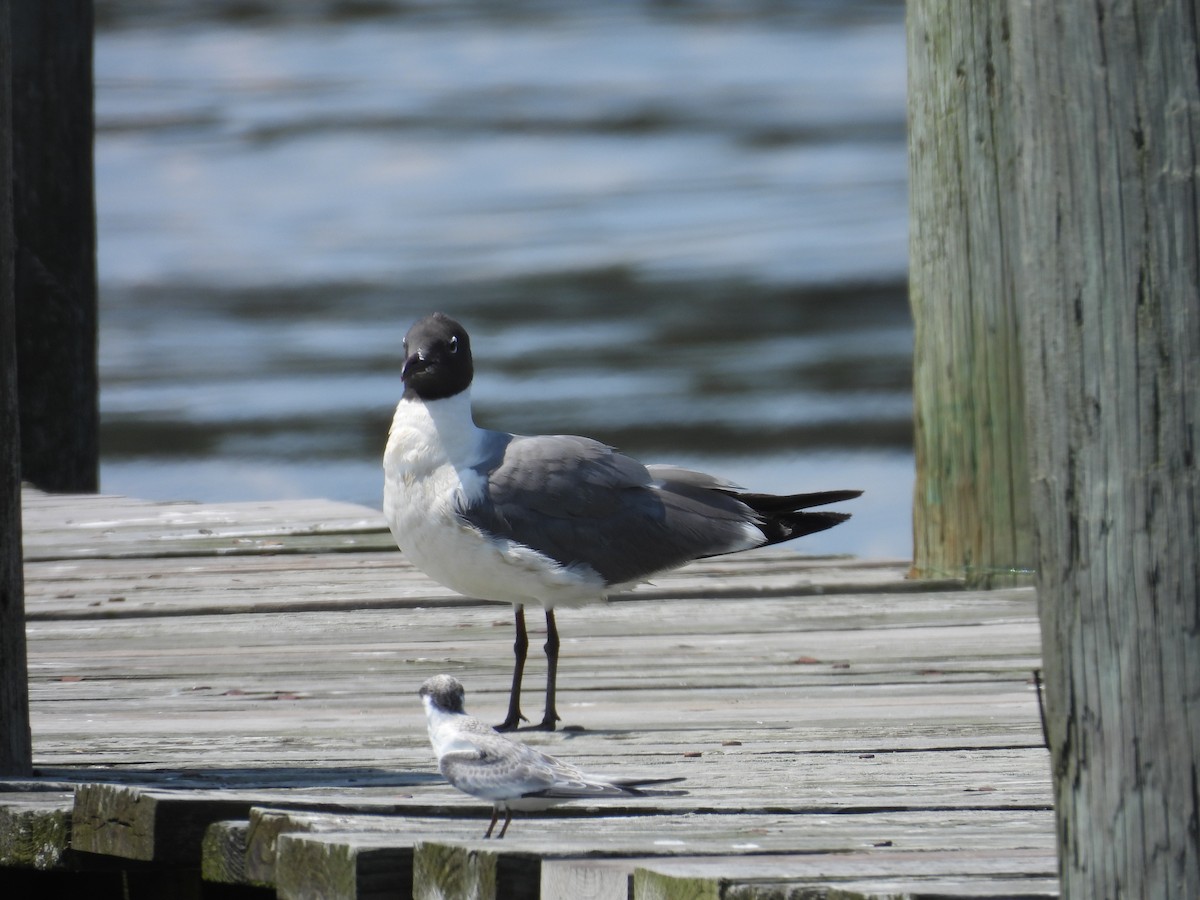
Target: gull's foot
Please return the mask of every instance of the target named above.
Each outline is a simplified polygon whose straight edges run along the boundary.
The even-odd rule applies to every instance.
[[[559,716],[554,711],[548,711],[540,724],[534,726],[530,726],[529,730],[554,732],[556,729],[556,725],[559,720]]]
[[[518,711],[514,712],[510,712],[505,721],[496,726],[495,730],[501,732],[508,732],[517,731],[520,727],[520,723],[529,721]]]

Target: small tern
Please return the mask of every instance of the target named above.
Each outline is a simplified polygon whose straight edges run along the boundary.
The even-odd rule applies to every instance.
[[[514,811],[542,810],[572,800],[625,796],[646,796],[641,787],[679,782],[684,778],[611,777],[585,773],[576,767],[514,740],[466,713],[464,709],[465,689],[455,677],[443,674],[428,678],[419,689],[426,713],[430,741],[436,755],[440,772],[453,787],[469,795],[493,802],[493,815],[483,838],[490,838],[500,815],[505,816],[497,839],[504,838]]]

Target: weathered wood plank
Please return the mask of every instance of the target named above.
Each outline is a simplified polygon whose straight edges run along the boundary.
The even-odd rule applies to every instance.
[[[1052,816],[1050,808],[972,807],[897,810],[883,807],[848,809],[762,810],[634,807],[632,801],[626,806],[606,805],[562,807],[551,813],[521,816],[515,819],[503,844],[486,845],[560,857],[678,855],[778,854],[792,852],[851,852],[878,845],[907,850],[1045,850]],[[255,814],[279,817],[258,881],[268,884],[272,882],[279,838],[284,834],[300,835],[371,834],[394,841],[393,846],[410,846],[418,840],[474,844],[480,841],[490,815],[490,806],[457,804],[398,805],[387,811],[355,812],[351,810],[305,811],[297,800],[297,811],[263,810]],[[264,838],[248,837],[247,850],[254,855],[254,843]]]
[[[652,639],[682,661],[691,657],[696,678],[708,677],[703,664],[709,657],[739,654],[744,662],[787,666],[800,678],[822,675],[852,680],[862,667],[923,674],[926,680],[945,674],[934,662],[971,664],[976,672],[1008,672],[1037,659],[1036,624],[1025,608],[978,610],[978,617],[993,615],[992,623],[978,621],[969,609],[955,613],[950,600],[862,603],[859,597],[837,612],[831,603],[807,604],[802,601],[677,602],[649,605],[622,604],[567,611],[561,615],[560,630],[568,645],[562,658],[566,669],[574,659],[614,657],[613,663],[627,662],[622,646]],[[207,655],[234,658],[238,652],[221,641],[242,637],[264,652],[267,663],[303,653],[288,640],[296,635],[359,655],[360,660],[383,662],[381,654],[402,640],[413,649],[446,655],[477,650],[498,661],[511,655],[511,614],[492,608],[442,610],[422,607],[401,611],[360,611],[287,617],[288,629],[276,627],[283,620],[256,616],[150,619],[90,626],[31,621],[29,631],[47,651],[69,659],[74,643],[90,635],[101,655],[75,674],[102,673],[118,665],[122,638],[141,662],[170,676],[177,653],[187,661]],[[653,677],[655,672],[614,665],[634,677]],[[327,636],[318,633],[323,624],[333,629]],[[349,661],[330,660],[325,668]]]
[[[199,868],[205,830],[214,822],[222,819],[245,818],[250,808],[246,801],[227,799],[216,791],[203,795],[196,791],[181,795],[169,792],[145,791],[117,785],[86,784],[77,789],[72,819],[72,847],[80,851],[132,860],[152,861],[160,865],[187,865]]]
[[[274,810],[252,809],[246,832],[245,857],[245,879],[252,884],[275,885],[278,837],[282,834],[313,830],[312,818]]]
[[[511,663],[511,612],[440,593],[395,552],[248,553],[236,556],[140,557],[133,521],[116,558],[84,557],[31,563],[30,671],[36,760],[41,778],[69,785],[90,782],[92,828],[116,833],[88,841],[118,863],[203,871],[215,884],[273,886],[281,896],[394,896],[417,843],[444,844],[497,855],[474,875],[478,884],[537,861],[533,882],[545,881],[547,860],[569,873],[612,860],[607,885],[628,887],[635,861],[674,856],[865,852],[882,845],[904,851],[1053,851],[1049,786],[1030,671],[1038,662],[1036,601],[1031,591],[892,590],[898,568],[767,554],[704,563],[612,603],[564,612],[560,703],[573,729],[521,738],[590,769],[686,776],[687,794],[564,807],[549,815],[521,816],[503,842],[480,842],[490,807],[451,790],[436,773],[415,688],[434,671],[453,671],[467,683],[469,708],[486,718],[503,712]],[[287,529],[288,507],[266,504],[252,513],[264,538]],[[79,507],[56,498],[38,502],[48,534]],[[526,706],[536,705],[543,660],[530,659]],[[145,503],[117,504],[130,521],[146,515]],[[845,592],[858,578],[870,591]],[[329,542],[331,534],[298,535]]]
[[[869,838],[876,844],[936,849],[948,844],[989,849],[1049,844],[1050,810],[1036,812],[997,811],[981,817],[977,812],[897,813],[893,812],[804,816],[687,815],[671,817],[610,816],[570,829],[571,838],[563,840],[562,816],[525,818],[516,826],[501,854],[511,849],[543,858],[603,853],[645,856],[645,847],[654,844],[658,853],[760,853],[775,847],[851,850]],[[254,811],[254,815],[291,818],[290,827],[316,832],[336,828],[332,834],[316,834],[318,845],[293,849],[310,866],[333,866],[318,879],[326,896],[343,896],[353,872],[358,896],[371,896],[359,878],[381,879],[385,890],[393,890],[395,862],[419,839],[434,834],[457,833],[460,838],[479,834],[487,813],[481,809],[475,818],[437,819],[355,814]],[[230,849],[237,846],[236,838],[222,837],[224,862],[213,863],[214,829],[210,826],[205,839],[204,870],[208,879],[240,884],[236,863],[229,860]],[[197,800],[195,793],[178,792],[180,804]],[[319,798],[292,797],[296,804],[319,803]],[[258,798],[233,796],[229,803],[249,803]],[[286,888],[303,897],[301,881]],[[164,821],[161,831],[177,833],[179,829]],[[581,812],[566,821],[579,821],[591,814]],[[182,864],[185,857],[169,854],[166,858]],[[246,879],[250,883],[270,884],[271,879]],[[199,798],[206,803],[212,791]],[[231,825],[234,834],[243,826]]]
[[[990,847],[1026,844],[1049,827],[1049,809],[1040,814],[996,812],[984,824],[973,814],[863,813],[876,822],[865,833],[858,815],[841,815],[812,817],[721,815],[657,817],[613,815],[611,810],[593,824],[583,820],[596,815],[582,810],[569,818],[571,838],[563,841],[563,817],[528,817],[516,825],[507,845],[541,858],[565,854],[632,854],[652,843],[659,843],[658,852],[762,852],[769,848],[797,847],[797,839],[784,833],[802,824],[806,835],[799,845],[820,849],[853,847],[868,832],[880,843],[940,847],[950,839]],[[267,810],[251,810],[250,819],[261,825],[275,819],[252,840],[245,822],[216,822],[205,830],[200,865],[206,880],[235,884],[274,885],[274,859],[255,876],[238,862],[244,853],[247,863],[256,856],[254,841],[277,840],[281,834],[302,831],[321,834],[320,846],[294,849],[312,867],[320,859],[342,874],[321,876],[322,891],[343,890],[350,876],[382,879],[386,889],[391,891],[393,863],[418,840],[433,835],[455,835],[459,840],[479,837],[487,812],[481,807],[477,813],[462,808],[459,818],[424,819],[407,816]],[[168,820],[188,802],[207,803],[214,792],[199,794],[180,791],[169,805],[161,792],[155,796],[158,822],[141,826],[143,831],[155,828],[166,841],[181,833],[181,826]],[[323,798],[298,796],[285,791],[278,796],[301,807],[320,804]],[[239,795],[234,791],[225,804],[247,804],[264,799],[263,794]],[[156,862],[187,863],[186,854],[162,854],[146,854]],[[932,817],[947,831],[928,840]],[[358,879],[358,896],[372,896]],[[273,831],[273,836],[264,839],[264,830]],[[779,838],[758,835],[779,832]]]
[[[526,738],[598,769],[629,765],[611,754],[618,752],[647,760],[694,753],[691,777],[715,777],[708,801],[720,804],[738,795],[738,785],[721,781],[721,767],[733,761],[765,785],[778,778],[789,759],[811,778],[809,799],[833,786],[835,802],[859,803],[924,791],[937,799],[943,759],[905,757],[916,774],[888,789],[871,778],[858,796],[842,796],[838,785],[857,764],[839,756],[813,760],[796,754],[1025,746],[1030,757],[1012,760],[1014,770],[1039,765],[1036,699],[1024,671],[1037,662],[1027,594],[1009,604],[987,594],[977,608],[964,599],[956,609],[977,625],[873,631],[866,627],[913,603],[923,609],[914,621],[936,621],[937,599],[854,598],[841,627],[807,635],[803,647],[794,647],[793,622],[839,618],[814,606],[767,600],[723,605],[717,618],[708,604],[656,604],[654,616],[630,604],[576,611],[585,629],[610,634],[571,643],[562,674],[568,706],[591,730]],[[251,784],[274,777],[262,760],[271,759],[283,778],[305,778],[291,761],[322,759],[307,777],[350,787],[388,778],[388,770],[365,771],[385,760],[390,770],[432,771],[419,707],[411,693],[427,673],[472,659],[466,677],[476,712],[502,708],[509,642],[496,636],[496,624],[508,629],[507,617],[485,610],[424,611],[401,617],[382,612],[290,616],[284,629],[274,617],[207,617],[96,624],[80,630],[72,623],[30,625],[39,646],[61,648],[34,663],[41,764],[75,763],[83,746],[94,763],[138,759],[143,769],[166,766]],[[86,711],[101,700],[114,733],[99,737],[86,721]],[[1001,785],[995,796],[1042,802],[1045,794]],[[656,654],[659,665],[646,675],[630,671],[626,661]],[[1011,644],[1003,640],[1006,605],[1018,614]],[[997,758],[966,763],[1003,774],[1006,764]],[[955,793],[965,801],[979,784],[959,783]],[[227,765],[215,770],[204,763],[216,751]],[[637,723],[650,720],[657,726],[645,733]],[[664,637],[680,648],[664,653]],[[640,627],[646,635],[621,637]],[[795,802],[812,804],[800,791]],[[996,678],[1007,667],[1009,682]]]
[[[26,486],[23,491],[23,504],[33,533],[111,535],[122,528],[148,535],[151,543],[174,534],[190,536],[202,527],[227,536],[242,534],[258,535],[347,530],[347,524],[386,531],[381,512],[361,505],[318,498],[199,504],[188,500],[156,501],[118,495],[48,493]]]
[[[345,548],[391,549],[381,512],[360,505],[323,500],[309,500],[206,504],[146,501],[108,495],[71,495],[55,497],[27,488],[23,493],[26,529],[25,553],[28,560],[173,556],[293,552],[310,544],[332,553]]]
[[[416,835],[452,827],[443,819],[432,820],[419,818],[418,814],[453,813],[436,804],[417,806],[384,808],[381,803],[377,814],[355,812],[348,809],[323,812],[302,809],[290,810],[256,808],[251,811],[247,834],[246,861],[246,876],[249,883],[273,886],[278,884],[279,842],[282,835],[321,834],[366,835],[411,835],[396,845],[398,849],[410,848]],[[310,860],[333,852],[326,848],[296,848],[291,851]],[[348,850],[336,858],[347,861],[353,854]],[[401,812],[406,815],[383,815]]]
[[[539,891],[540,900],[627,900],[633,895],[633,873],[635,869],[650,862],[646,857],[635,856],[626,858],[606,859],[593,858],[573,859],[544,859],[541,864]]]
[[[673,876],[639,869],[630,896],[635,900],[819,900],[953,900],[1048,900],[1059,896],[1055,878],[965,876],[930,877],[913,875],[898,879],[877,878],[836,880],[831,883],[824,879],[739,881],[734,879]]]
[[[347,551],[336,556],[305,553],[290,555],[248,554],[249,558],[123,559],[29,563],[31,582],[29,619],[108,618],[367,608],[409,608],[435,605],[503,606],[462,596],[432,583],[408,564],[399,552],[362,553]],[[858,567],[787,556],[768,567],[749,560],[735,572],[718,572],[702,562],[615,597],[612,601],[680,599],[794,598],[832,593],[910,593],[930,588],[928,584],[903,580],[905,565]]]
[[[499,900],[512,897],[537,897],[540,889],[542,856],[535,853],[507,850],[497,851],[479,844],[463,845],[428,842],[421,842],[413,849],[413,900]]]
[[[224,820],[211,823],[204,831],[201,850],[201,877],[208,882],[238,885],[252,883],[247,874],[247,824],[240,820]]]
[[[804,878],[797,880],[680,877],[654,872],[656,861],[631,859],[589,859],[585,860],[543,860],[540,900],[626,900],[645,897],[665,897],[701,900],[708,898],[727,900],[818,900],[822,898],[845,900],[964,900],[970,898],[997,900],[1047,900],[1058,896],[1056,879],[1019,876],[1008,878],[977,877],[933,878],[910,876],[901,880]],[[647,875],[635,885],[632,875],[639,863],[646,864],[654,875]],[[714,859],[720,865],[735,865],[741,858]]]
[[[73,805],[73,794],[63,791],[47,792],[0,792],[0,867],[23,867],[46,871],[68,868],[68,861],[71,845],[71,816]]]
[[[1052,851],[1018,851],[997,853],[994,847],[971,851],[969,855],[933,848],[917,854],[880,847],[849,852],[712,856],[543,859],[540,900],[627,900],[631,897],[711,898],[812,898],[826,895],[821,886],[835,886],[839,898],[865,897],[934,896],[1016,898],[1057,896]]]
[[[338,835],[286,834],[279,835],[276,888],[279,900],[393,900],[410,897],[413,881],[411,846],[394,846],[391,839],[370,834]],[[536,894],[515,894],[514,896],[536,896]]]
[[[828,853],[837,843],[806,842],[812,849],[807,853],[766,852],[752,844],[735,853],[701,842],[654,840],[647,834],[640,844],[531,844],[421,842],[414,847],[413,896],[481,900],[514,896],[537,896],[528,886],[536,876],[542,899],[580,897],[580,890],[601,897],[621,898],[631,896],[660,896],[654,891],[666,889],[670,898],[738,896],[737,889],[756,883],[817,885],[869,879],[908,880],[929,885],[943,879],[964,883],[979,881],[1053,880],[1056,862],[1052,848],[1033,850],[1002,850],[980,845],[965,851],[947,851],[936,847],[918,852],[892,850],[885,840],[872,849],[847,847]]]

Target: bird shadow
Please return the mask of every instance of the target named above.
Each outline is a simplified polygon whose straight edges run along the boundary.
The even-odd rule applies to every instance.
[[[81,784],[105,783],[152,789],[254,790],[384,788],[414,787],[445,782],[441,774],[372,767],[193,767],[176,769],[93,766],[38,766],[29,779],[21,779],[19,787],[10,779],[0,790],[53,790],[70,789]]]

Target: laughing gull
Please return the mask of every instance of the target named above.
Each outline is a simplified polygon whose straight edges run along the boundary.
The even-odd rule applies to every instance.
[[[624,796],[645,796],[640,787],[680,782],[682,777],[665,778],[611,777],[585,773],[574,766],[507,737],[464,711],[464,686],[452,676],[443,674],[426,679],[419,690],[425,709],[430,742],[438,759],[439,771],[459,791],[493,802],[493,814],[484,838],[489,838],[501,813],[506,817],[497,839],[504,838],[514,811],[541,810],[572,800]]]
[[[384,512],[394,538],[410,561],[435,581],[464,595],[512,603],[515,608],[515,663],[507,717],[499,728],[512,731],[525,718],[520,711],[520,690],[528,644],[523,605],[538,602],[546,611],[548,672],[543,730],[553,730],[558,720],[555,699],[559,639],[554,608],[596,601],[697,559],[778,543],[827,529],[849,518],[849,514],[807,509],[857,497],[861,491],[842,490],[781,496],[748,492],[712,476],[671,466],[645,465],[596,440],[574,436],[520,436],[476,427],[470,406],[473,365],[468,333],[458,322],[439,312],[416,321],[404,338],[403,395],[396,408],[383,461],[385,477]]]

